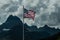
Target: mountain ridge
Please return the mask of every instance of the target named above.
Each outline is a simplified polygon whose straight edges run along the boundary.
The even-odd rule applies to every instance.
[[[7,35],[11,35],[12,38],[14,38],[14,40],[18,40],[16,39],[20,40],[21,39],[22,40],[23,38],[22,39],[23,35],[23,23],[24,25],[24,34],[25,40],[31,39],[28,37],[32,37],[32,39],[30,40],[35,40],[45,38],[56,35],[57,34],[60,32],[60,29],[51,28],[47,25],[45,25],[45,26],[38,29],[37,26],[34,25],[30,26],[28,26],[25,22],[25,24],[16,16],[14,16],[10,15],[6,21],[6,22],[1,25],[0,26],[0,37],[5,37]],[[5,31],[1,30],[5,28],[6,29],[13,29],[8,31]]]

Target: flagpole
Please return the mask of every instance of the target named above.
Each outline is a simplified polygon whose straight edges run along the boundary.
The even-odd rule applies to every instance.
[[[23,6],[23,40],[24,40],[24,4]]]

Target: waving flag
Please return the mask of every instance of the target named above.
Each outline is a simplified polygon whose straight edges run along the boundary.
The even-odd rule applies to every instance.
[[[28,10],[24,8],[24,18],[30,18],[34,20],[35,16],[35,12],[32,10]]]

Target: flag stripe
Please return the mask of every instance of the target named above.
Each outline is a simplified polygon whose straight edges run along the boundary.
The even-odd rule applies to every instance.
[[[32,10],[28,10],[24,8],[24,18],[30,18],[34,20],[35,16],[35,12]]]

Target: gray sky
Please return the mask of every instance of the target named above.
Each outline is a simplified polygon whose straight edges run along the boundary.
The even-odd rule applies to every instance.
[[[26,23],[31,26],[32,25],[36,25],[38,28],[46,24],[49,24],[47,25],[52,26],[56,28],[60,28],[59,25],[60,27],[60,10],[59,12],[60,8],[60,0],[1,0],[3,1],[0,0],[0,24],[4,23],[8,17],[8,16],[12,14],[13,15],[14,15],[18,16],[22,21],[23,19],[22,20],[23,15],[22,17],[23,13],[23,4],[25,8],[29,10],[30,9],[34,10],[35,11],[36,11],[35,18],[34,22],[32,19],[27,19],[29,18],[24,19],[24,23]]]

